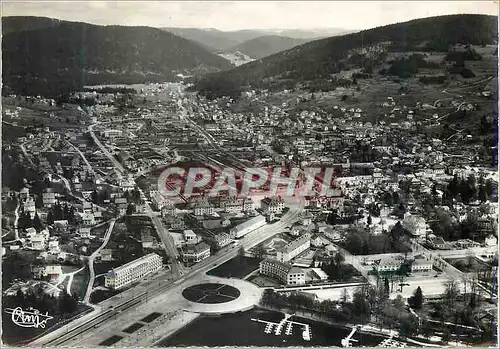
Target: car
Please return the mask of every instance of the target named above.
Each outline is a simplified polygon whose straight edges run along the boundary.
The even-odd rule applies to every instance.
[[[435,278],[439,277],[438,276],[438,274],[434,275]]]

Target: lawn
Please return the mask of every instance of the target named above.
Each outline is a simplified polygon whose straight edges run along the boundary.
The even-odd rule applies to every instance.
[[[469,258],[465,258],[461,258],[447,259],[445,260],[456,268],[465,273],[485,271],[493,267],[473,257]]]
[[[89,280],[89,271],[88,267],[84,267],[86,268],[82,270],[74,275],[70,290],[72,294],[76,294],[81,301],[85,295],[85,294]]]
[[[242,279],[243,278],[250,273],[258,269],[261,259],[252,257],[243,257],[237,256],[232,259],[222,264],[211,270],[206,273],[207,275],[230,278],[231,277]]]
[[[95,304],[97,304],[118,294],[122,292],[123,291],[117,290],[104,290],[98,289],[100,290],[95,290],[91,292],[90,299],[90,303]]]
[[[277,281],[277,280],[264,275],[261,275],[257,274],[251,276],[246,280],[260,287],[280,287],[284,286]]]

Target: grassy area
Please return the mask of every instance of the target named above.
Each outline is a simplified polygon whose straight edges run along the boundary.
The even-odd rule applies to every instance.
[[[74,275],[70,290],[72,294],[76,294],[81,301],[84,298],[87,287],[89,280],[89,269],[90,268],[87,267]]]
[[[446,259],[446,261],[456,268],[465,273],[474,272],[485,271],[493,267],[473,257],[467,258],[462,258]]]
[[[95,304],[97,304],[118,294],[122,292],[121,290],[95,290],[91,293],[90,298],[90,303]]]
[[[261,259],[252,257],[244,257],[236,256],[236,257],[226,262],[207,272],[207,275],[222,277],[232,277],[241,279],[250,273],[258,269]]]
[[[280,282],[275,279],[272,278],[264,275],[257,274],[251,276],[246,280],[260,287],[279,287],[283,286]]]

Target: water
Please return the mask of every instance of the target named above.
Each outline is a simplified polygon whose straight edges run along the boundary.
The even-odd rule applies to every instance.
[[[289,346],[334,346],[341,347],[341,340],[351,332],[351,328],[344,328],[340,326],[334,326],[298,317],[291,318],[291,320],[311,325],[312,341],[305,341],[302,337],[303,326],[293,325],[291,336],[285,334],[288,325],[284,326],[281,335],[275,335],[276,326],[273,326],[273,331],[269,334],[264,333],[266,323],[251,321],[252,318],[275,322],[279,322],[285,316],[281,313],[257,308],[246,312],[224,315],[217,317],[201,317],[179,331],[175,334],[159,343],[161,347],[178,346],[278,346],[282,347]],[[352,342],[353,346],[376,346],[382,342],[385,337],[356,333],[352,337],[359,342]]]

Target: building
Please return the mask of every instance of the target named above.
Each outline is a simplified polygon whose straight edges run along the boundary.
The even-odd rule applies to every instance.
[[[307,226],[313,223],[312,222],[313,217],[311,213],[310,212],[306,212],[306,213],[301,214],[302,225]]]
[[[43,207],[46,208],[50,208],[55,205],[56,201],[55,193],[49,190],[46,192],[42,194]]]
[[[254,217],[247,221],[233,228],[230,232],[230,237],[233,238],[231,239],[240,238],[245,235],[252,231],[257,229],[262,226],[266,224],[266,220],[264,216],[260,215],[259,215],[255,217]]]
[[[282,282],[287,285],[305,285],[305,273],[302,269],[285,264],[275,260],[266,259],[261,262],[259,266],[259,272],[264,275],[279,279]]]
[[[411,266],[411,272],[418,272],[427,273],[433,270],[433,262],[424,258],[416,258],[413,262]]]
[[[213,239],[214,239],[215,244],[218,249],[222,248],[230,244],[232,240],[231,239],[229,234],[225,233],[219,233],[221,234],[216,234]]]
[[[253,198],[245,198],[243,204],[243,208],[244,212],[250,212],[254,210],[254,203],[252,199]]]
[[[196,203],[193,208],[195,216],[213,215],[211,214],[213,214],[215,210],[212,204],[207,200],[203,200]]]
[[[194,230],[184,230],[183,233],[183,237],[186,244],[195,244],[198,242],[198,238],[196,234],[192,231]]]
[[[184,262],[189,263],[197,263],[209,257],[210,257],[210,246],[203,242],[190,246],[188,246],[182,253],[182,257]]]
[[[498,240],[497,237],[492,234],[485,238],[485,245],[488,246],[496,246],[498,244]]]
[[[229,213],[238,213],[242,212],[244,208],[242,199],[231,199],[230,201],[226,202],[223,203],[224,212]]]
[[[268,197],[261,200],[261,208],[265,215],[266,214],[273,213],[277,214],[281,214],[284,208],[284,200],[280,197],[276,197],[270,198]]]
[[[277,260],[284,263],[289,261],[297,256],[304,251],[310,248],[311,240],[310,242],[311,237],[311,233],[307,233],[292,241],[277,251]]]
[[[139,258],[119,267],[110,270],[105,277],[105,286],[112,289],[119,289],[136,281],[145,277],[145,276],[162,268],[162,260],[160,256],[154,253],[152,253]]]
[[[395,257],[390,257],[381,259],[376,267],[377,271],[380,272],[394,272],[398,270],[399,270],[403,263],[404,259],[405,258],[401,256],[397,256]]]

